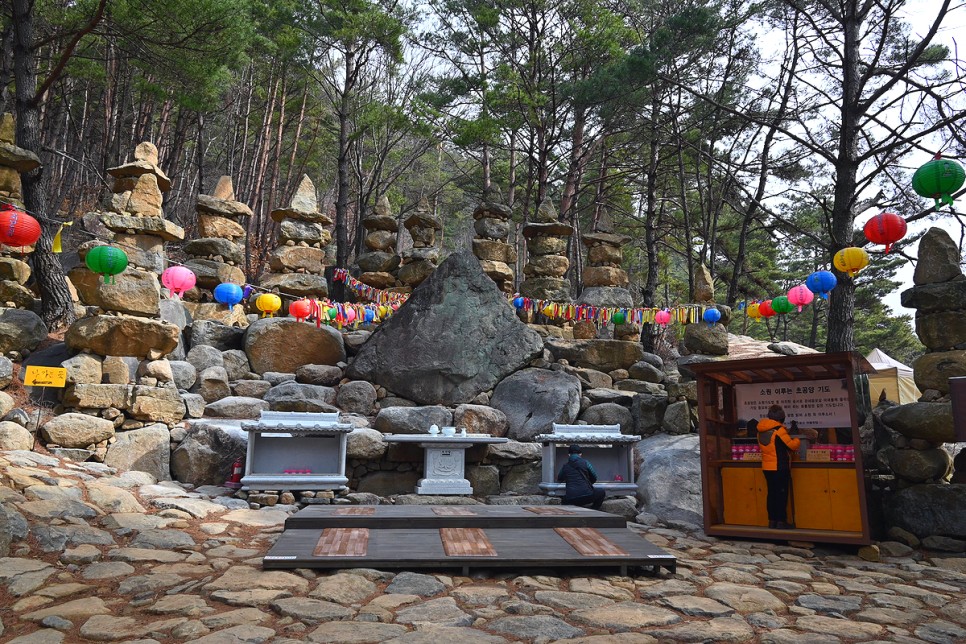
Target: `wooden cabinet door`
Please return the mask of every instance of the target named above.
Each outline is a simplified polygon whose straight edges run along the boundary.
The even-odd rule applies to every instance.
[[[767,527],[769,522],[767,507],[767,497],[768,489],[766,480],[763,471],[759,468],[754,468],[754,472],[756,496],[756,520],[755,525]]]
[[[721,471],[723,504],[724,508],[724,524],[739,525],[758,525],[757,497],[755,475],[757,468],[737,467],[723,467]]]
[[[794,505],[794,515],[789,516],[797,528],[826,530],[833,529],[832,506],[830,499],[829,470],[822,468],[793,468],[792,473],[792,487],[791,494]]]
[[[832,523],[832,529],[845,531],[862,532],[862,519],[860,505],[857,475],[855,469],[828,469]]]

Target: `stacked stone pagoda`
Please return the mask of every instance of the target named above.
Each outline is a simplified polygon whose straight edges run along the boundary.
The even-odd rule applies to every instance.
[[[3,114],[0,118],[0,201],[23,207],[20,173],[29,172],[40,166],[39,158],[33,152],[16,146],[13,118],[11,114]],[[24,286],[32,273],[29,265],[17,257],[32,249],[0,246],[0,307],[12,307],[24,309],[32,309],[34,298],[32,292]]]
[[[439,251],[436,245],[436,231],[442,230],[442,224],[439,218],[433,215],[426,199],[422,198],[413,214],[408,217],[404,223],[413,240],[413,247],[404,251],[402,255],[402,265],[398,273],[398,279],[405,287],[414,288],[428,277],[436,269],[439,259]]]
[[[114,241],[124,249],[131,265],[157,273],[164,271],[164,242],[184,240],[184,229],[165,219],[162,210],[163,193],[171,189],[171,181],[159,167],[158,151],[155,145],[149,142],[142,142],[134,150],[134,161],[109,169],[108,174],[114,178],[112,193],[107,196],[103,204],[104,211],[98,213],[103,225],[115,234]]]
[[[279,245],[270,255],[268,269],[260,278],[260,285],[265,288],[277,290],[281,293],[298,297],[322,298],[328,296],[328,287],[324,274],[326,253],[324,249],[331,239],[331,232],[324,227],[332,225],[332,220],[319,209],[315,186],[308,176],[303,175],[295,194],[287,208],[281,208],[271,211],[272,219],[280,224]]]
[[[244,223],[253,213],[248,206],[236,200],[231,178],[222,175],[211,195],[199,194],[196,207],[201,237],[187,242],[182,249],[192,258],[185,265],[196,274],[198,288],[210,291],[220,283],[229,282],[241,285],[245,282],[246,249],[245,244],[246,231]]]
[[[510,228],[511,208],[503,203],[501,192],[498,187],[491,185],[485,192],[484,199],[473,212],[475,236],[472,243],[474,255],[479,259],[484,273],[493,280],[502,291],[509,293],[514,292],[514,271],[512,267],[517,259],[516,248],[507,242]]]
[[[569,260],[566,255],[568,242],[571,232],[571,226],[559,221],[555,210],[549,201],[544,201],[538,208],[535,216],[523,229],[523,233],[527,240],[528,260],[524,268],[525,279],[520,286],[520,294],[528,298],[558,302],[570,302],[570,282],[563,278],[569,267]]]
[[[397,286],[397,275],[401,259],[395,252],[397,242],[398,222],[392,214],[389,199],[385,196],[381,196],[372,212],[361,221],[366,233],[364,241],[367,251],[359,255],[357,263],[361,273],[359,280],[364,283],[375,288],[384,289]]]
[[[629,236],[615,233],[605,215],[602,219],[597,231],[583,235],[582,242],[588,249],[587,264],[583,272],[583,290],[577,302],[596,306],[629,308],[633,307],[633,299],[627,287],[629,280],[627,273],[622,268],[622,246],[631,240]]]

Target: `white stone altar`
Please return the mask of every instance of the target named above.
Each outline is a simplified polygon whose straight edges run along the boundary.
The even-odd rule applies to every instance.
[[[257,422],[243,422],[241,426],[249,435],[244,476],[241,480],[243,490],[331,490],[344,488],[348,482],[346,474],[346,451],[347,435],[353,428],[351,424],[339,422],[339,413],[280,412],[263,411]]]
[[[633,446],[642,439],[640,435],[621,435],[620,425],[566,425],[553,423],[553,433],[537,435],[534,440],[542,443],[542,480],[538,487],[551,496],[564,496],[565,485],[556,481],[557,473],[569,457],[568,448],[571,443],[581,445],[584,458],[592,464],[599,478],[594,487],[605,491],[608,496],[617,495],[635,494],[637,490],[633,453]]]
[[[489,444],[506,443],[508,439],[489,435],[460,432],[448,435],[434,433],[420,434],[390,434],[385,436],[386,442],[405,443],[416,443],[425,450],[424,475],[417,483],[416,493],[427,495],[470,495],[474,492],[471,484],[465,477],[465,451],[476,444]]]

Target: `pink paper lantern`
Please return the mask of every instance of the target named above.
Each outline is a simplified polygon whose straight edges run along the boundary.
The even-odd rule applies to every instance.
[[[655,315],[655,320],[656,324],[666,327],[670,323],[671,319],[671,315],[669,311],[665,310],[660,310]]]
[[[803,306],[810,304],[814,298],[813,292],[804,284],[797,285],[788,291],[787,296],[789,302],[797,307],[798,312],[802,311]]]
[[[179,298],[187,291],[194,287],[196,283],[196,275],[189,269],[183,266],[171,266],[162,273],[161,280],[163,285],[170,290],[175,298]]]

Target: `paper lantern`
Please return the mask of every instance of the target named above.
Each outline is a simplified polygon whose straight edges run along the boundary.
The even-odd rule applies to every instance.
[[[96,273],[103,275],[105,283],[115,282],[114,276],[122,272],[126,269],[128,262],[128,258],[125,252],[119,248],[111,246],[97,246],[89,250],[85,259],[85,263],[90,270]]]
[[[627,314],[623,311],[616,311],[611,318],[612,323],[616,325],[617,324],[624,324],[627,319]]]
[[[187,291],[193,288],[196,283],[196,276],[194,272],[183,266],[172,266],[165,270],[161,276],[161,282],[172,294],[177,300]]]
[[[13,247],[22,247],[34,245],[41,237],[41,227],[38,221],[27,213],[5,203],[0,212],[0,243]]]
[[[833,273],[829,271],[822,270],[814,272],[807,277],[805,284],[810,291],[818,295],[823,299],[828,299],[829,293],[834,289],[837,284],[837,279]]]
[[[885,253],[889,253],[893,244],[905,237],[907,226],[905,219],[895,213],[883,212],[870,219],[865,225],[863,231],[869,241],[876,244],[883,244],[885,248]]]
[[[709,308],[704,311],[703,320],[707,323],[709,327],[713,327],[721,318],[721,312],[716,308]]]
[[[762,313],[760,311],[759,303],[753,302],[748,304],[746,309],[746,313],[748,317],[753,319],[755,322],[759,322],[762,317]]]
[[[243,297],[243,290],[241,286],[233,283],[222,283],[215,287],[213,292],[214,298],[217,302],[224,304],[230,308],[242,301]]]
[[[364,314],[363,323],[367,325],[372,323],[375,318],[375,314],[373,310],[367,307]]]
[[[280,309],[282,305],[281,298],[277,295],[273,293],[263,293],[258,296],[255,301],[255,305],[258,310],[262,312],[262,317],[274,317],[274,313]]]
[[[869,255],[864,249],[856,247],[848,247],[840,250],[834,255],[833,262],[836,268],[852,277],[856,276],[855,275],[869,264]]]
[[[513,298],[512,302],[513,306],[517,309],[521,309],[524,307],[525,301],[523,297],[517,297]]]
[[[775,298],[771,301],[771,307],[775,312],[777,314],[783,315],[791,312],[795,309],[795,305],[791,303],[787,296],[782,295]]]
[[[966,180],[966,171],[957,161],[950,159],[943,159],[938,153],[935,158],[918,169],[913,176],[912,183],[915,192],[923,197],[934,199],[936,208],[944,204],[952,206],[954,201],[952,194],[961,188]]]
[[[797,307],[798,312],[801,312],[803,307],[811,303],[814,298],[814,293],[803,284],[791,288],[787,294],[787,300]]]
[[[311,300],[307,299],[302,299],[291,303],[289,306],[289,315],[295,318],[297,322],[303,322],[311,315],[313,308],[313,304]]]
[[[776,311],[772,308],[772,300],[766,300],[759,303],[758,308],[760,315],[765,318],[770,318],[776,315]]]
[[[357,315],[354,309],[350,307],[346,309],[345,314],[345,319],[348,324],[350,324],[354,322],[357,316]]]
[[[667,327],[671,320],[671,314],[667,309],[658,311],[655,315],[655,323],[663,327]]]

